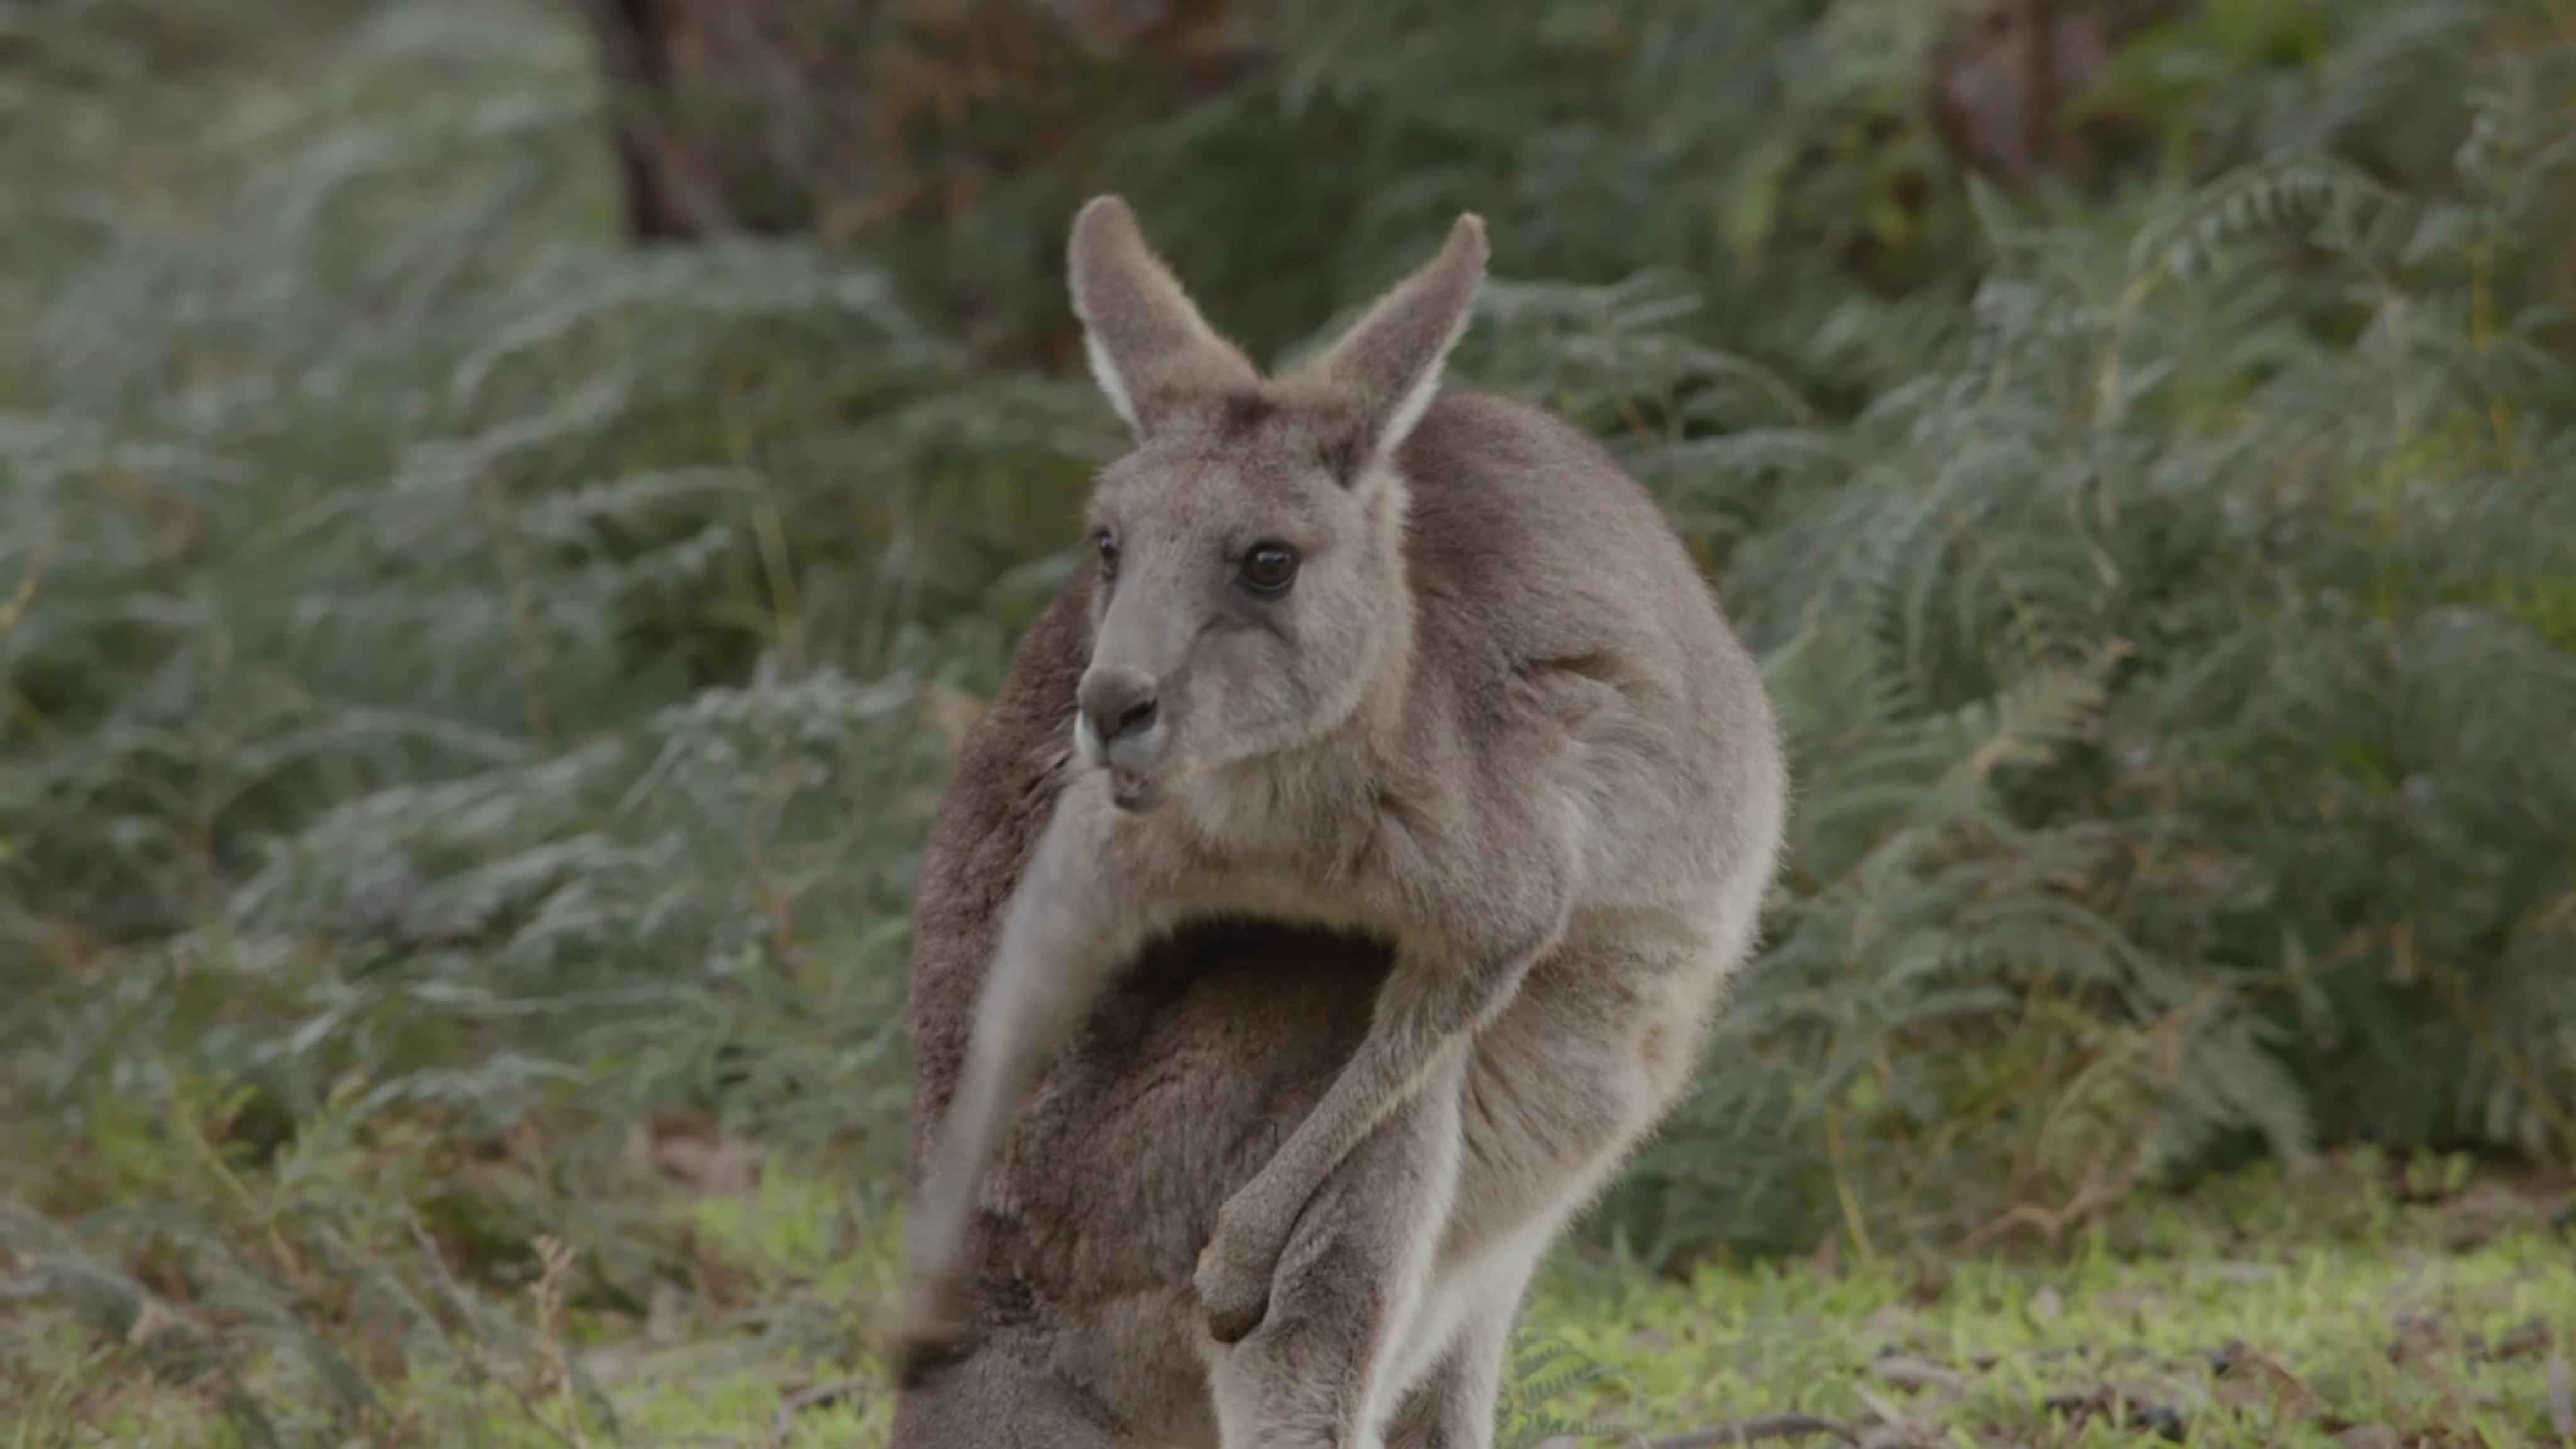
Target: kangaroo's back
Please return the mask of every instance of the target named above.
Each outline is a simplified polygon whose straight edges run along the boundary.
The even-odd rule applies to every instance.
[[[1448,393],[1432,402],[1396,457],[1408,494],[1407,580],[1419,600],[1426,655],[1445,650],[1489,668],[1617,650],[1677,679],[1688,660],[1731,642],[1708,586],[1677,539],[1657,501],[1593,438],[1542,409],[1496,394]]]
[[[1763,856],[1776,849],[1787,783],[1774,714],[1757,665],[1654,497],[1593,438],[1542,408],[1494,394],[1456,393],[1434,401],[1398,456],[1409,490],[1407,558],[1422,659],[1443,674],[1455,708],[1472,716],[1481,700],[1512,699],[1549,680],[1580,717],[1572,728],[1588,783],[1576,793],[1601,805],[1595,869],[1605,880],[1664,881],[1667,866]],[[1751,916],[1752,902],[1729,900],[1716,910],[1731,922]]]

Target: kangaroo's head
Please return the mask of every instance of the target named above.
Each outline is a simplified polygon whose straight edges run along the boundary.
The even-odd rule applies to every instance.
[[[1089,201],[1073,221],[1068,250],[1069,285],[1094,377],[1135,437],[1135,447],[1100,473],[1087,520],[1101,576],[1093,594],[1093,649],[1077,691],[1076,750],[1086,766],[1107,768],[1115,801],[1142,810],[1177,779],[1315,742],[1343,724],[1371,692],[1409,669],[1411,609],[1403,565],[1406,494],[1392,457],[1434,399],[1444,361],[1466,326],[1488,255],[1482,221],[1462,215],[1433,259],[1391,288],[1314,360],[1285,377],[1267,378],[1210,327],[1116,196]]]

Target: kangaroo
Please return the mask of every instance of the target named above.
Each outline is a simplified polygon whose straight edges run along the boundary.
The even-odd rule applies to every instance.
[[[1263,1164],[1222,1203],[1191,1276],[1221,1442],[1368,1444],[1446,1355],[1467,1365],[1432,1392],[1441,1443],[1485,1443],[1506,1325],[1540,1251],[1678,1097],[1726,985],[1750,953],[1781,845],[1789,782],[1759,672],[1652,498],[1591,440],[1543,411],[1500,398],[1438,391],[1487,265],[1482,221],[1462,215],[1436,256],[1385,294],[1308,368],[1267,379],[1207,324],[1119,198],[1084,205],[1068,238],[1068,279],[1094,377],[1137,443],[1099,476],[1088,506],[1099,568],[1089,581],[1067,761],[991,930],[992,952],[908,1233],[913,1280],[892,1348],[911,1380],[989,1313],[962,1247],[993,1194],[986,1170],[1059,1056],[1145,951],[1205,922],[1264,920],[1382,942],[1390,961],[1357,1042]],[[1367,1291],[1345,1282],[1338,1307],[1267,1322],[1284,1283],[1330,1296],[1313,1267],[1339,1254],[1374,1272]]]

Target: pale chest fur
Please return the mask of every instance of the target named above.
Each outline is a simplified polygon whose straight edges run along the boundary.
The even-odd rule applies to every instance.
[[[1401,925],[1378,847],[1383,827],[1375,778],[1366,764],[1317,753],[1268,758],[1256,766],[1217,771],[1194,782],[1168,818],[1138,824],[1175,832],[1187,858],[1166,916],[1172,920],[1207,914],[1245,914],[1378,932],[1391,932]]]
[[[1179,851],[1166,893],[1148,911],[1157,930],[1207,916],[1236,915],[1295,921],[1401,939],[1421,927],[1425,906],[1474,898],[1474,878],[1492,868],[1494,857],[1552,838],[1569,857],[1575,889],[1573,934],[1690,934],[1695,882],[1676,879],[1675,861],[1652,859],[1688,827],[1688,772],[1642,760],[1635,728],[1567,731],[1553,718],[1508,755],[1512,768],[1462,769],[1460,739],[1424,736],[1395,758],[1357,759],[1355,751],[1282,757],[1200,778],[1161,819],[1132,821],[1134,828],[1170,832]],[[1598,725],[1625,715],[1595,702],[1586,723]]]

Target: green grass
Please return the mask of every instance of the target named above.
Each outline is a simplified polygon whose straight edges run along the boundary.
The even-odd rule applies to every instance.
[[[2375,1442],[2334,1436],[2382,1426],[2408,1442],[2540,1445],[2568,1432],[2551,1384],[2576,1356],[2576,1198],[2548,1185],[2469,1173],[2437,1159],[2400,1171],[2365,1152],[2293,1177],[2267,1166],[2211,1183],[2189,1198],[2135,1201],[2065,1244],[1944,1261],[1864,1262],[1834,1254],[1748,1266],[1702,1265],[1678,1282],[1576,1250],[1558,1253],[1527,1306],[1504,1408],[1506,1437],[1617,1444],[1803,1415],[1858,1434],[1892,1420],[1967,1446],[2129,1444],[2162,1426],[2211,1447]],[[583,1270],[567,1255],[539,1273],[510,1306],[525,1348],[446,1368],[415,1368],[377,1411],[374,1443],[766,1445],[783,1419],[792,1445],[881,1444],[892,1405],[861,1345],[867,1311],[893,1283],[892,1224],[828,1181],[772,1167],[735,1191],[667,1192],[653,1210],[663,1229],[688,1242],[691,1270],[640,1315],[562,1306]],[[58,1314],[38,1314],[14,1326],[5,1389],[16,1414],[0,1444],[232,1444],[212,1389],[139,1372],[134,1349],[98,1341]]]
[[[2548,1367],[2576,1346],[2576,1257],[2566,1230],[2549,1226],[2550,1207],[2480,1195],[2410,1209],[2370,1191],[2351,1198],[2358,1174],[2346,1167],[2295,1187],[2272,1169],[2213,1186],[2203,1199],[2134,1206],[2044,1263],[1983,1257],[1936,1265],[1774,1265],[1753,1271],[1702,1268],[1687,1285],[1642,1284],[1611,1274],[1553,1289],[1531,1319],[1609,1371],[1585,1415],[1656,1433],[1785,1413],[1806,1413],[1854,1426],[1894,1412],[1970,1444],[2123,1443],[2109,1406],[2121,1401],[2134,1422],[2186,1425],[2195,1444],[2318,1443],[2354,1424],[2385,1424],[2404,1434],[2474,1433],[2491,1445],[2544,1442],[2550,1433]],[[2479,1211],[2498,1215],[2465,1240],[2456,1229]]]

